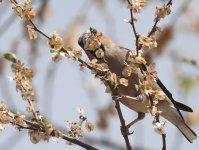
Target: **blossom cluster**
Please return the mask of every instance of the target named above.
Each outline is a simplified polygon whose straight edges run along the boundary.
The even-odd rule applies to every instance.
[[[15,2],[17,1],[11,0],[10,1],[12,5],[12,9],[14,10],[16,14],[26,21],[29,20],[33,19],[36,15],[36,14],[31,5],[31,0],[24,0],[23,5],[24,6],[21,6],[17,3]]]
[[[84,136],[83,123],[85,127],[88,132],[89,132],[93,131],[94,127],[92,123],[83,115],[84,111],[82,108],[78,107],[77,108],[77,109],[79,113],[79,121],[74,122],[68,121],[66,121],[67,132],[66,135],[72,138],[80,139],[84,137]],[[68,144],[73,144],[70,142],[68,142]]]
[[[90,66],[92,67],[92,73],[95,74],[96,77],[100,78],[102,82],[106,85],[109,90],[110,87],[108,86],[112,85],[115,88],[119,86],[119,85],[128,86],[128,80],[126,78],[120,77],[114,73],[110,71],[108,65],[105,63],[97,63],[99,62],[95,59],[94,59],[90,62]],[[112,91],[107,90],[110,92]]]
[[[157,43],[155,39],[156,38],[151,37],[147,37],[143,35],[139,35],[138,41],[141,46],[142,44],[142,48],[145,50],[155,48],[157,47]]]
[[[167,16],[171,13],[170,6],[165,4],[161,7],[157,7],[157,5],[155,9],[156,9],[155,16],[156,14],[156,20],[154,21],[158,21],[162,18],[165,18]]]
[[[76,138],[78,139],[83,137],[83,133],[84,131],[82,128],[84,123],[84,125],[88,132],[91,132],[94,128],[94,127],[91,122],[87,119],[87,117],[83,115],[84,111],[84,110],[78,107],[79,117],[79,121],[75,122],[67,121],[68,127],[67,125],[67,130],[66,134],[63,133],[56,129],[52,124],[48,123],[47,119],[43,116],[37,111],[36,112],[33,104],[34,100],[34,93],[33,88],[31,82],[33,78],[34,74],[32,69],[25,66],[26,65],[16,58],[16,56],[12,53],[5,53],[3,57],[12,62],[11,67],[13,74],[14,72],[14,76],[12,79],[16,81],[16,90],[21,92],[21,96],[22,96],[24,100],[28,100],[29,104],[30,105],[26,108],[28,112],[32,112],[34,116],[32,117],[30,121],[25,119],[25,116],[20,114],[20,113],[13,114],[1,101],[0,104],[0,130],[3,130],[5,124],[11,123],[15,128],[20,129],[28,129],[29,131],[29,135],[31,142],[35,144],[42,140],[47,141],[49,141],[52,136],[59,138],[64,138],[64,136],[66,136],[70,138]]]
[[[15,61],[17,62],[12,63],[11,67],[12,71],[14,74],[13,80],[17,81],[16,82],[16,90],[19,91],[20,91],[22,98],[26,100],[28,99],[30,100],[34,100],[34,96],[35,92],[34,94],[32,83],[31,84],[34,74],[34,73],[32,69],[27,67],[19,60]]]
[[[32,26],[28,25],[27,24],[28,35],[30,39],[30,40],[34,40],[37,39],[37,34],[35,30]]]
[[[13,124],[14,127],[18,129],[20,129],[22,125],[23,127],[24,125],[24,127],[28,125],[24,122],[24,120],[25,116],[20,114],[18,111],[16,114],[13,114],[5,105],[1,100],[0,105],[0,131],[2,131],[3,130],[5,125],[9,123]]]
[[[64,49],[64,45],[63,40],[56,32],[53,32],[52,35],[48,41],[48,47],[50,48],[51,56],[52,54],[52,59],[54,62],[58,62],[59,61],[63,58],[68,58],[72,57],[73,59],[78,60],[81,58],[82,54],[81,50],[78,50],[72,47],[68,47]]]
[[[142,8],[146,5],[147,1],[148,0],[131,0],[131,3],[128,7],[133,10],[134,13],[140,13]]]

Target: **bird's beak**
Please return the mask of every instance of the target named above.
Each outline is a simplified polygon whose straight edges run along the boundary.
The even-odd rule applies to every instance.
[[[84,49],[84,45],[85,45],[82,38],[83,38],[83,35],[79,37],[78,42],[79,46]]]

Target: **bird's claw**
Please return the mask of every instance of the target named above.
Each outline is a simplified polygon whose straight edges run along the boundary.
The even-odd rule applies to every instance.
[[[135,132],[133,131],[134,132],[129,132],[129,128],[127,126],[123,127],[121,125],[120,129],[123,136],[127,136],[133,134]]]
[[[112,100],[117,101],[118,101],[124,97],[120,95],[112,95]]]

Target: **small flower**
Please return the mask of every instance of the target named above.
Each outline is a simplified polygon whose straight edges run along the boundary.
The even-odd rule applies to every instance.
[[[163,28],[157,26],[156,28],[156,32],[157,31],[161,33],[164,31]]]
[[[83,109],[78,106],[77,109],[77,111],[81,114],[79,115],[83,115],[84,111]]]
[[[125,19],[123,21],[127,23],[133,23],[137,22],[137,18],[133,17],[133,18],[129,20]]]
[[[85,126],[88,132],[90,132],[94,130],[94,127],[92,123],[87,120],[86,121]]]
[[[68,124],[67,129],[68,127],[67,135],[74,138],[82,138],[83,136],[82,124],[82,120],[78,121],[80,122],[71,122],[67,121],[66,123]]]
[[[20,114],[18,111],[14,117],[14,122],[15,124],[23,126],[27,124],[24,122],[25,116]]]
[[[23,19],[26,20],[30,20],[34,18],[36,14],[31,5],[31,1],[29,0],[24,0],[23,11]]]
[[[104,51],[101,49],[100,49],[96,51],[95,54],[97,58],[103,58],[104,56]]]
[[[75,49],[71,52],[73,53],[73,57],[75,60],[79,60],[80,59],[82,55],[82,51],[80,50],[75,50]]]
[[[61,60],[63,56],[64,57],[67,57],[66,53],[64,53],[60,51],[63,47],[64,46],[63,41],[64,40],[60,37],[59,36],[56,32],[53,32],[52,35],[53,36],[49,39],[48,44],[48,45],[50,49],[50,51],[52,55],[52,60],[55,62],[57,62]],[[67,51],[69,55],[69,53],[71,51]]]
[[[54,129],[54,134],[56,138],[63,138],[63,133],[59,131],[55,130]]]
[[[155,8],[156,10],[155,14],[156,16],[156,20],[154,21],[158,21],[162,18],[164,18],[171,13],[170,6],[165,4],[163,6],[159,8],[159,7],[156,6]]]
[[[0,101],[0,130],[1,132],[4,128],[4,125],[10,123],[12,121],[12,117],[9,110],[7,108],[2,101],[1,103]]]
[[[16,14],[25,20],[30,20],[34,18],[36,14],[31,5],[31,4],[30,0],[24,0],[23,6],[22,7],[13,1],[11,1],[12,5],[12,9],[14,10]]]
[[[25,67],[24,64],[19,61],[15,62],[17,63],[12,63],[11,67],[12,69],[13,74],[14,72],[14,79],[16,82],[16,90],[21,92],[21,94],[24,99],[27,99],[31,100],[33,99],[34,93],[32,85],[32,79],[34,75],[33,70],[30,68]]]
[[[122,71],[122,75],[125,77],[130,77],[132,73],[132,70],[130,66],[126,66]]]
[[[142,8],[146,5],[147,0],[132,0],[131,3],[130,7],[129,5],[128,8],[132,9],[134,13],[140,13]]]
[[[34,40],[37,39],[37,34],[33,27],[29,25],[27,25],[28,33],[30,40]]]
[[[22,18],[23,16],[23,10],[18,4],[12,3],[12,8],[16,14]]]
[[[59,51],[62,47],[63,49],[64,43],[63,45],[63,40],[55,31],[54,33],[53,31],[52,36],[49,40],[48,42],[48,46],[49,46],[51,50],[55,51]]]
[[[119,81],[121,85],[128,86],[128,80],[124,78],[121,78]]]
[[[27,106],[26,107],[26,111],[28,112],[32,112],[33,111],[33,107],[29,105]]]
[[[135,62],[138,64],[146,64],[146,60],[142,57],[141,56],[137,56],[135,59]]]
[[[52,60],[56,63],[60,61],[62,58],[62,57],[59,52],[51,52],[52,56]]]
[[[78,112],[80,113],[79,120],[79,121],[74,122],[66,121],[67,125],[68,126],[66,126],[68,130],[67,131],[67,136],[74,138],[78,138],[76,139],[83,138],[84,136],[84,131],[82,127],[85,122],[85,127],[89,133],[90,132],[92,131],[94,127],[93,126],[87,119],[87,117],[83,116],[84,110],[82,108],[78,107],[77,108]],[[72,143],[67,143],[70,144]]]
[[[95,35],[91,35],[86,43],[84,47],[84,49],[89,51],[93,51],[97,49],[100,49],[101,44],[100,39],[102,35],[102,33],[97,32],[97,34]]]
[[[150,76],[151,79],[155,79],[153,78],[157,77],[157,71],[155,71],[155,64],[150,64],[147,71],[147,75]]]
[[[147,37],[143,35],[139,35],[138,41],[140,45],[141,44],[144,50],[145,49],[149,49],[157,47],[157,43],[155,39],[156,38]]]
[[[157,111],[158,111],[157,106],[154,106],[154,104],[151,108],[151,115],[154,116],[156,115]]]
[[[29,134],[31,142],[34,144],[36,144],[42,139],[43,133],[42,133],[38,131],[29,130]]]
[[[166,98],[166,96],[164,92],[160,90],[156,90],[154,96],[155,99],[161,100],[165,100]]]
[[[4,128],[3,124],[0,124],[0,131],[4,130]]]
[[[112,85],[117,86],[118,84],[118,78],[116,74],[111,72],[108,74],[108,79]]]
[[[161,135],[164,134],[164,126],[166,122],[153,122],[155,132]]]

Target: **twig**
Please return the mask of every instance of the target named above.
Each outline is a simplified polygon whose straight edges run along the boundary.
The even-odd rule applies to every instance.
[[[137,57],[139,53],[139,45],[138,41],[139,37],[136,31],[136,30],[133,17],[133,11],[131,7],[130,10],[129,8],[131,18],[130,23],[133,29],[134,34],[136,42],[136,47]],[[132,6],[131,2],[128,0],[127,1],[129,6]]]
[[[147,36],[148,37],[149,37],[155,33],[153,32],[156,32],[157,25],[159,21],[159,20],[155,18],[155,22],[151,30]],[[172,0],[169,0],[166,5],[169,6],[173,5],[172,4]],[[139,45],[138,49],[139,51],[142,47],[142,45]]]
[[[51,134],[52,137],[56,136],[55,133],[56,132],[60,132],[62,135],[62,139],[63,139],[72,143],[80,146],[86,149],[91,150],[98,150],[98,149],[81,141],[74,138],[69,137],[61,132],[62,131],[57,130],[53,130]],[[20,129],[27,129],[36,130],[40,132],[45,132],[45,129],[41,128],[42,127],[38,124],[25,119],[24,118],[24,122],[25,122],[30,126],[23,126],[18,124],[16,125],[20,127]]]
[[[50,39],[50,37],[48,36],[36,27],[36,25],[32,22],[34,21],[30,20],[29,21],[33,27],[35,31],[36,31],[48,39]]]
[[[139,52],[139,51],[142,47],[144,45],[139,45],[138,41],[139,35],[138,37],[137,33],[135,29],[135,26],[133,20],[133,12],[131,7],[130,10],[131,19],[130,23],[133,29],[134,34],[136,39],[136,45],[137,57]],[[155,22],[152,28],[147,37],[149,37],[155,33],[156,31],[157,25],[159,21],[157,18],[155,18]],[[166,134],[162,134],[162,139],[163,143],[162,150],[166,150]],[[154,104],[151,96],[150,93],[148,96],[152,107]],[[172,0],[169,0],[166,5],[169,6],[173,5],[172,4]],[[141,65],[139,66],[141,73],[142,71],[143,76],[144,75],[143,72],[144,70]],[[155,120],[158,122],[160,122],[159,120],[159,116],[155,116]],[[131,2],[128,0],[127,1],[130,6],[132,6]]]
[[[28,102],[32,110],[32,113],[34,117],[38,122],[39,120],[39,118],[36,111],[34,107],[34,105],[32,101],[33,100],[27,99]]]
[[[148,35],[149,38],[156,30],[157,24],[159,21],[159,20],[155,18],[155,22],[151,30]],[[173,5],[172,4],[172,0],[169,0],[166,5],[169,6]]]
[[[88,150],[100,150],[96,148],[83,142],[73,138],[69,138],[68,136],[64,135],[63,134],[63,139],[67,140],[68,141],[78,145]]]
[[[111,141],[113,140],[109,138],[100,137],[102,138],[90,137],[85,137],[85,141],[86,141],[93,144],[98,145],[102,145],[103,147],[103,149],[110,149],[114,150],[112,149],[119,150],[126,150],[126,147],[115,141]],[[133,150],[138,149],[140,148],[136,148]]]
[[[162,150],[166,150],[166,134],[164,133],[160,134],[162,135]],[[155,118],[155,122],[159,122],[160,124],[159,115],[156,115]]]
[[[166,134],[162,134],[162,138],[163,144],[162,150],[166,150]]]
[[[121,128],[125,129],[126,127],[125,120],[124,120],[120,106],[120,104],[119,100],[116,100],[115,103],[115,107],[117,111],[120,121],[121,125]],[[130,144],[129,139],[127,134],[123,134],[123,135],[125,142],[127,150],[131,150],[132,149]]]

